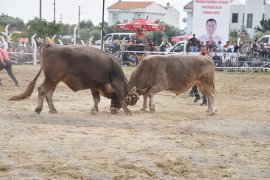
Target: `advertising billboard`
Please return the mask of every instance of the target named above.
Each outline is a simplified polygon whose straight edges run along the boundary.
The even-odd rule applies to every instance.
[[[196,34],[196,36],[199,40],[204,42],[209,41],[210,45],[214,41],[217,45],[220,40],[222,44],[226,44],[224,43],[229,40],[229,28],[230,6],[230,1],[232,0],[194,0],[193,9],[193,34]]]

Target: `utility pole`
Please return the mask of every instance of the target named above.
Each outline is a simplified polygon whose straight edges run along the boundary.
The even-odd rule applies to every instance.
[[[103,35],[104,31],[103,33],[104,25],[104,14],[105,4],[105,0],[103,0],[102,16],[101,32],[101,50],[103,50]]]
[[[80,6],[77,7],[79,7],[78,20],[78,34],[79,36],[80,24],[80,17],[81,13],[80,10]]]
[[[40,4],[38,5],[40,5],[39,10],[39,17],[41,21],[42,19],[42,0],[40,0]]]
[[[54,23],[55,21],[55,13],[56,15],[55,6],[55,0],[54,1],[53,6],[54,4],[54,10],[53,8],[54,12]]]

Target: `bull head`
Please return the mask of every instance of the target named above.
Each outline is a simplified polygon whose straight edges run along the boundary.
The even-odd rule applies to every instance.
[[[135,87],[133,87],[128,93],[125,99],[127,105],[131,105],[132,106],[136,104],[139,99],[139,96],[144,93],[145,93],[147,89],[146,88],[144,89],[139,89]]]

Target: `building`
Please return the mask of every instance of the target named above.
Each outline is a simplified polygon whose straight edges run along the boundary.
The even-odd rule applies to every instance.
[[[179,28],[179,21],[180,15],[179,11],[168,3],[164,6],[161,5],[154,2],[149,2],[123,1],[119,0],[119,1],[112,5],[107,8],[108,12],[108,23],[109,25],[113,25],[117,23],[123,23],[131,20],[135,18],[148,18],[148,20],[153,21],[159,20],[164,22],[175,27]]]
[[[250,37],[252,38],[255,34],[256,33],[254,28],[260,25],[260,21],[264,18],[265,19],[269,19],[270,17],[270,0],[231,0],[230,13],[230,30],[240,30],[244,27],[246,29]],[[193,1],[190,2],[184,6],[184,11],[188,12],[187,13],[187,25],[186,32],[187,34],[191,34],[193,30],[192,24],[193,14]]]

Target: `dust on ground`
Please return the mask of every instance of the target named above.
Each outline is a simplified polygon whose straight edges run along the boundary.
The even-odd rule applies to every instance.
[[[16,87],[5,71],[1,71],[0,74],[3,84],[0,88],[1,92],[0,105],[0,179],[123,179],[196,179],[200,178],[213,179],[229,178],[234,179],[270,179],[270,173],[270,74],[253,73],[249,74],[217,72],[216,77],[216,102],[218,110],[216,116],[206,116],[206,108],[193,103],[193,98],[189,97],[187,93],[176,96],[168,92],[164,91],[155,96],[156,113],[141,112],[142,99],[134,106],[129,108],[133,111],[133,116],[126,116],[121,109],[118,115],[111,115],[109,110],[110,100],[102,97],[99,105],[100,111],[98,115],[91,115],[90,110],[94,104],[89,90],[81,91],[74,93],[64,84],[60,83],[55,92],[53,98],[58,114],[49,114],[46,102],[40,116],[34,113],[34,109],[37,103],[37,87],[43,82],[43,76],[39,77],[33,95],[28,99],[19,102],[7,101],[8,98],[22,92],[38,71],[39,66],[21,65],[14,65],[13,70],[22,87]],[[133,69],[124,67],[125,74],[129,76]]]

